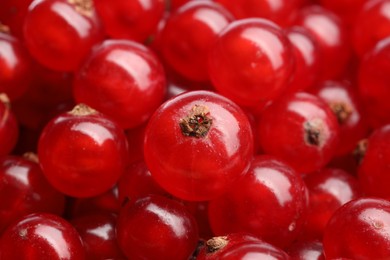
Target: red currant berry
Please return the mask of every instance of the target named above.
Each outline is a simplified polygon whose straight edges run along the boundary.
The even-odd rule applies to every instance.
[[[256,18],[239,20],[231,23],[222,31],[210,50],[208,67],[211,80],[215,88],[222,94],[231,99],[239,105],[253,107],[257,107],[280,96],[286,87],[293,70],[293,53],[289,41],[283,31],[275,24],[267,20]]]
[[[19,131],[18,124],[14,115],[10,108],[10,102],[7,95],[0,93],[0,150],[0,156],[9,154],[14,147],[18,139]]]
[[[271,105],[262,113],[258,122],[258,133],[262,149],[267,153],[274,155],[282,159],[295,168],[298,172],[307,173],[317,170],[324,166],[330,161],[336,150],[338,144],[339,134],[339,128],[337,120],[335,116],[326,103],[317,97],[306,93],[299,92],[289,96],[287,96],[277,101]]]
[[[342,258],[353,259],[386,259],[390,258],[390,201],[373,198],[362,198],[349,202],[337,210],[329,221],[325,230],[323,242],[324,252],[326,259],[338,259]]]
[[[117,238],[120,246],[126,256],[130,259],[188,259],[196,248],[198,240],[198,232],[196,222],[184,206],[173,200],[155,195],[151,195],[137,201],[136,204],[128,203],[121,209],[117,224]]]
[[[70,112],[64,113],[53,119],[46,125],[41,134],[38,146],[38,153],[41,167],[46,177],[53,186],[64,193],[71,196],[78,197],[90,197],[98,195],[110,189],[116,182],[123,173],[127,164],[127,141],[122,129],[116,124],[105,116],[90,108],[84,105],[78,105]]]
[[[253,137],[250,124],[244,112],[230,100],[213,92],[203,91],[191,91],[178,96],[164,103],[155,113],[150,120],[145,133],[144,152],[145,161],[152,175],[158,184],[176,197],[187,200],[208,200],[221,194],[247,171],[253,152]]]
[[[77,74],[75,79],[73,88],[75,100],[79,103],[84,103],[96,109],[112,118],[124,128],[129,128],[137,126],[145,122],[162,102],[165,94],[166,87],[164,70],[156,56],[148,49],[142,45],[131,41],[123,40],[108,40],[96,47]]]
[[[2,23],[6,24],[12,34],[13,35],[21,40],[23,37],[23,23],[28,10],[29,5],[34,0],[4,0],[1,2],[0,15],[0,28]]]
[[[92,0],[34,0],[30,6],[24,22],[24,37],[27,47],[31,54],[38,62],[51,69],[62,71],[75,71],[90,51],[91,47],[102,39],[102,30],[92,4]]]
[[[94,0],[95,7],[97,12],[101,18],[106,32],[110,37],[115,38],[128,39],[143,42],[156,31],[159,22],[162,18],[164,13],[164,0],[152,0],[148,1],[140,0],[132,1],[114,0]]]
[[[270,156],[259,156],[253,160],[249,172],[238,181],[235,186],[230,189],[224,194],[216,199],[209,202],[209,219],[211,227],[216,235],[222,235],[237,232],[246,232],[254,235],[272,244],[283,247],[287,246],[293,242],[301,232],[305,220],[308,200],[306,187],[299,173],[281,161]]]
[[[317,240],[310,240],[306,241],[300,241],[295,243],[291,245],[287,251],[291,258],[291,260],[325,260],[325,258],[323,254],[323,247],[322,242],[321,242]],[[340,260],[342,259],[337,259]]]
[[[348,27],[351,27],[355,22],[359,13],[363,6],[366,2],[370,2],[367,0],[322,0],[318,1],[320,2],[322,6],[338,15]]]
[[[2,235],[0,239],[0,259],[42,259],[61,260],[65,259],[80,260],[85,260],[85,253],[82,242],[79,235],[72,225],[60,217],[55,215],[45,213],[29,214],[8,227]]]

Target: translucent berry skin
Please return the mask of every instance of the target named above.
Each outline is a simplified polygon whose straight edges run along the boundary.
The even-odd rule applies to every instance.
[[[390,142],[390,125],[386,125],[375,130],[367,140],[365,150],[358,169],[358,178],[364,193],[370,196],[383,197],[381,198],[390,199],[390,191],[387,184],[390,182],[390,175],[388,169],[390,166],[390,152],[389,148]]]
[[[253,155],[253,137],[250,124],[245,114],[240,108],[227,98],[209,91],[191,91],[178,96],[164,103],[155,113],[150,120],[145,133],[144,150],[145,161],[153,177],[159,185],[178,198],[195,201],[208,200],[221,194],[241,176],[245,173],[249,166],[250,161]],[[208,132],[203,132],[204,136],[192,136],[181,127],[181,122],[185,122],[189,115],[194,112],[197,108],[204,109],[204,119],[211,123]],[[196,120],[203,121],[200,117]]]
[[[136,204],[127,203],[120,211],[117,223],[117,236],[118,242],[125,255],[130,259],[188,259],[196,248],[199,237],[195,220],[182,205],[177,202],[161,196],[153,195],[138,200]]]
[[[208,63],[209,74],[212,82],[217,91],[231,99],[239,105],[251,107],[256,107],[280,96],[286,87],[293,70],[293,53],[289,42],[283,31],[275,24],[267,20],[256,18],[239,20],[231,23],[221,32],[210,51]]]
[[[346,258],[351,259],[386,259],[390,257],[390,202],[386,200],[374,198],[362,198],[349,202],[336,211],[328,223],[325,232],[323,242],[324,252],[326,259]]]
[[[291,260],[325,260],[325,258],[323,254],[323,247],[322,242],[319,241],[321,240],[308,240],[304,241],[300,241],[293,244],[288,248],[287,252],[291,258]]]
[[[5,156],[0,158],[0,233],[14,220],[27,214],[38,212],[46,212],[60,215],[63,213],[65,205],[65,196],[53,188],[46,180],[38,164],[37,163],[22,157],[10,156]]]
[[[330,161],[336,150],[339,139],[339,128],[337,120],[335,116],[326,103],[317,97],[303,92],[299,92],[292,95],[280,99],[265,109],[258,122],[258,132],[261,148],[267,153],[278,157],[288,163],[301,173],[309,173],[319,169],[324,166]]]
[[[372,50],[367,53],[361,61],[358,73],[358,88],[364,107],[367,120],[369,124],[375,128],[390,122],[390,105],[388,101],[390,97],[390,91],[388,87],[390,80],[390,74],[384,73],[390,69],[389,57],[390,59],[390,38],[386,38],[378,43]]]
[[[365,3],[370,2],[366,0],[321,0],[319,1],[322,6],[338,15],[348,27],[352,27],[354,24],[360,11]]]
[[[127,145],[126,138],[122,130],[119,126],[102,114],[95,112],[90,114],[78,115],[73,112],[66,112],[54,118],[46,125],[41,134],[38,145],[38,155],[42,169],[49,182],[56,188],[65,194],[76,197],[90,197],[98,195],[112,188],[116,182],[123,173],[127,164]]]
[[[18,124],[14,115],[9,106],[9,102],[8,98],[4,95],[0,93],[0,141],[1,145],[0,146],[0,156],[9,154],[14,147],[18,139],[19,133],[19,129]]]
[[[103,35],[100,23],[93,9],[89,11],[79,11],[83,8],[77,8],[72,4],[65,0],[36,0],[31,3],[25,19],[24,26],[24,39],[27,47],[30,53],[38,62],[47,67],[54,70],[65,71],[73,71],[78,68],[93,46],[95,44],[102,40]]]
[[[1,23],[9,27],[10,31],[13,35],[19,39],[23,39],[23,24],[28,8],[28,7],[33,0],[3,0],[0,11],[0,19]]]
[[[205,81],[209,80],[207,68],[207,62],[209,50],[216,38],[219,32],[223,29],[234,19],[232,15],[220,5],[210,1],[201,0],[203,1],[192,1],[184,5],[170,15],[159,37],[163,59],[177,72],[185,78],[196,81]]]
[[[31,61],[26,49],[18,39],[8,34],[0,32],[0,93],[5,93],[12,101],[20,97],[26,92],[32,78],[32,71]]]
[[[84,103],[112,118],[124,128],[131,128],[139,125],[145,122],[163,101],[166,88],[165,76],[163,68],[156,56],[148,49],[144,46],[133,41],[121,40],[107,40],[95,48],[94,52],[89,56],[76,76],[73,87],[73,91],[75,99],[78,103]]]
[[[309,175],[305,176],[304,180],[309,190],[309,205],[306,224],[304,230],[304,237],[312,239],[313,238],[321,239],[327,223],[335,211],[340,207],[351,200],[359,198],[362,194],[357,178],[346,172],[340,169],[324,168],[322,170]]]
[[[381,40],[389,36],[390,36],[390,20],[387,9],[389,8],[390,2],[389,0],[373,0],[371,1],[367,1],[358,13],[353,29],[352,34],[352,41],[355,52],[360,56],[363,57],[363,55],[369,51]]]
[[[128,39],[140,42],[143,42],[156,31],[159,22],[163,16],[165,8],[165,4],[163,0],[154,0],[146,2],[142,0],[131,1],[113,0],[93,0],[95,5],[96,10],[103,23],[106,34],[112,38]]]
[[[296,25],[302,26],[309,30],[315,38],[318,44],[320,51],[320,72],[319,79],[324,80],[338,78],[344,73],[346,66],[350,59],[351,55],[351,48],[348,37],[349,37],[348,32],[339,17],[330,11],[320,6],[314,5],[301,9],[295,21]]]
[[[86,254],[86,259],[125,259],[120,249],[116,239],[116,233],[115,231],[117,218],[115,214],[103,213],[96,213],[79,217],[71,220],[71,223],[78,232],[83,242]]]
[[[25,216],[9,226],[0,238],[0,259],[34,259],[73,260],[85,260],[85,255],[84,249],[79,235],[72,225],[60,217],[55,215],[44,213],[38,213]]]
[[[265,155],[255,157],[247,174],[240,179],[234,186],[221,196],[209,202],[209,219],[212,230],[217,235],[222,235],[237,232],[244,232],[252,234],[263,239],[263,240],[276,246],[285,247],[291,244],[297,237],[302,229],[305,219],[308,202],[307,191],[306,187],[299,173],[289,166],[276,158]]]

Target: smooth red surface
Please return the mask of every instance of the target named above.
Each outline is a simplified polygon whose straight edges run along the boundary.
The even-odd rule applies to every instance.
[[[143,160],[143,146],[144,136],[146,128],[147,123],[144,124],[139,126],[131,129],[127,129],[125,132],[129,146],[129,163],[134,163],[140,160]]]
[[[361,198],[350,202],[346,204],[338,210],[337,210],[328,223],[325,232],[323,242],[324,252],[326,259],[337,259],[341,258],[354,259],[385,259],[390,258],[390,201],[374,198]]]
[[[24,37],[26,45],[30,53],[38,62],[47,67],[54,70],[65,71],[73,71],[79,68],[82,62],[88,54],[93,46],[103,39],[103,35],[101,26],[95,13],[92,11],[91,15],[85,15],[77,11],[75,7],[66,0],[34,0],[30,6],[24,22]]]
[[[0,259],[40,259],[63,260],[85,260],[85,255],[84,248],[78,233],[70,223],[58,216],[45,213],[29,214],[8,227],[6,231],[2,235],[0,239]]]
[[[112,38],[116,38],[134,40],[139,42],[143,42],[156,31],[159,22],[163,16],[165,8],[165,4],[164,0],[147,0],[149,1],[141,0],[132,1],[114,0],[93,0],[95,5],[96,10],[102,20],[106,34]]]
[[[45,175],[51,184],[59,190],[68,195],[76,197],[92,197],[103,193],[113,187],[116,182],[123,173],[127,165],[128,151],[126,138],[121,128],[116,124],[105,116],[99,113],[78,116],[70,113],[63,113],[50,121],[42,131],[38,145],[38,154],[41,167]]]
[[[198,232],[195,220],[185,208],[177,202],[164,197],[155,195],[146,197],[144,199],[138,200],[136,204],[128,203],[121,209],[117,224],[117,236],[118,242],[125,255],[130,259],[188,259],[192,254],[196,248],[199,239]]]
[[[267,153],[279,157],[288,163],[301,173],[309,173],[319,169],[326,165],[331,159],[335,152],[339,141],[339,127],[335,116],[326,103],[317,97],[303,92],[299,92],[292,95],[284,97],[271,105],[262,113],[258,122],[258,132],[261,148]],[[313,126],[314,130],[318,130],[318,144],[310,143],[308,136],[307,126]]]
[[[244,112],[231,101],[220,95],[207,91],[191,91],[169,100],[160,107],[149,121],[145,134],[144,153],[145,161],[152,175],[158,184],[173,195],[181,199],[198,201],[211,199],[221,194],[248,170],[250,161],[253,155],[253,138],[250,124]],[[205,137],[198,138],[184,135],[180,127],[180,121],[192,111],[195,105],[207,107],[209,111],[209,116],[212,120],[211,128]]]
[[[107,213],[92,214],[79,217],[71,220],[71,222],[74,227],[78,232],[83,242],[86,254],[86,259],[92,260],[99,259],[125,259],[121,251],[117,242],[115,229],[116,227],[116,222],[117,218],[116,215]]]
[[[292,260],[325,260],[325,258],[323,254],[323,246],[321,241],[319,240],[309,240],[305,241],[302,241],[295,243],[289,247],[287,251]]]
[[[142,45],[132,41],[124,40],[107,40],[95,48],[93,53],[89,56],[76,76],[73,87],[74,98],[79,103],[84,103],[105,114],[113,119],[120,124],[122,128],[130,128],[138,126],[147,121],[153,112],[163,101],[166,89],[165,74],[162,66],[157,58],[149,49]]]
[[[305,27],[314,37],[318,44],[320,52],[320,72],[319,79],[321,80],[334,79],[342,76],[351,57],[352,52],[349,40],[349,36],[345,26],[340,18],[329,10],[317,5],[313,5],[301,9],[295,20],[295,24]]]
[[[9,34],[3,33],[0,32],[0,93],[5,93],[12,100],[19,98],[26,92],[32,79],[32,68],[31,61],[26,49],[18,39]]]
[[[30,213],[45,212],[61,215],[63,213],[65,205],[65,196],[53,188],[46,180],[38,164],[23,157],[9,156],[0,157],[0,233],[12,222],[16,219]]]
[[[319,0],[320,4],[327,9],[333,12],[339,16],[347,26],[351,27],[354,23],[355,22],[360,11],[365,3],[370,2],[367,0]]]
[[[0,156],[9,154],[11,152],[15,145],[18,139],[19,133],[18,123],[16,120],[15,116],[9,106],[0,99],[0,144],[1,142],[0,149]]]
[[[235,232],[246,232],[261,238],[267,242],[281,247],[285,247],[291,244],[301,232],[305,220],[308,203],[307,190],[305,185],[299,173],[289,166],[281,161],[273,157],[265,155],[256,157],[252,162],[250,169],[247,174],[240,179],[237,183],[222,196],[210,201],[209,206],[209,219],[212,230],[217,235],[223,235]]]
[[[222,31],[210,51],[208,67],[211,80],[217,91],[231,99],[239,105],[253,107],[257,107],[280,96],[287,86],[287,84],[293,72],[293,53],[289,41],[283,31],[275,24],[267,20],[256,18],[238,20],[231,23]]]
[[[188,79],[196,81],[205,81],[209,80],[207,65],[209,50],[218,35],[234,18],[228,11],[221,6],[211,1],[192,1],[184,5],[170,15],[159,37],[160,50],[164,61],[178,73]]]
[[[28,8],[28,7],[33,0],[3,0],[1,3],[0,15],[0,19],[1,23],[6,25],[10,28],[11,34],[22,40],[23,37],[23,24]]]
[[[342,170],[329,168],[324,168],[322,170],[306,176],[304,179],[309,191],[309,205],[306,223],[304,230],[304,235],[305,237],[321,239],[327,223],[335,211],[344,204],[363,195],[359,184],[357,178]]]

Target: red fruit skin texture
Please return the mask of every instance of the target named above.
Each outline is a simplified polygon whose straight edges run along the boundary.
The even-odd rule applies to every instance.
[[[390,90],[388,86],[390,82],[390,77],[387,72],[390,68],[390,38],[387,38],[377,43],[373,49],[365,54],[360,63],[358,74],[358,88],[365,110],[365,114],[368,121],[369,125],[375,128],[385,124],[390,123],[390,105],[388,101],[390,97]]]
[[[319,80],[324,80],[338,78],[343,74],[351,56],[351,47],[349,41],[349,36],[344,24],[340,18],[329,10],[317,5],[313,5],[301,9],[295,20],[294,24],[304,27],[309,30],[315,38],[318,44],[320,51],[320,58],[321,62]]]
[[[112,188],[124,171],[127,165],[128,151],[126,138],[121,128],[111,120],[99,113],[94,113],[87,115],[74,115],[70,112],[66,112],[52,119],[43,130],[40,137],[38,145],[38,155],[41,167],[49,182],[56,188],[67,195],[75,197],[93,197],[105,192]]]
[[[159,185],[175,196],[182,199],[196,201],[208,200],[221,194],[247,171],[253,154],[253,136],[251,127],[248,119],[243,111],[229,99],[215,93],[207,91],[190,91],[167,101],[155,113],[150,120],[145,133],[144,152],[145,161],[153,177]],[[210,129],[204,137],[186,136],[181,129],[180,122],[193,112],[196,106],[204,108],[208,111],[207,115],[212,121]]]
[[[240,179],[233,187],[224,194],[216,199],[209,202],[209,221],[214,234],[219,235],[223,235],[235,232],[243,232],[252,234],[271,244],[281,247],[285,247],[289,245],[297,238],[301,231],[305,220],[308,203],[307,189],[299,173],[289,166],[274,157],[264,155],[255,157],[247,174]]]
[[[32,79],[32,75],[31,70],[32,70],[31,61],[26,49],[18,39],[9,34],[3,33],[2,34],[0,30],[0,93],[5,93],[12,100],[19,98],[26,92]]]
[[[209,77],[207,67],[207,62],[209,50],[218,35],[230,22],[234,20],[233,16],[225,9],[221,6],[211,1],[206,1],[193,1],[188,3],[181,7],[170,15],[159,37],[160,50],[164,61],[178,73],[189,80],[198,81],[208,81]]]
[[[320,0],[320,2],[322,6],[338,15],[348,27],[348,28],[352,27],[355,23],[355,22],[359,22],[361,21],[356,21],[359,13],[365,3],[370,2],[366,0]]]
[[[36,259],[69,260],[85,260],[85,253],[82,242],[79,235],[72,225],[60,217],[55,215],[44,213],[37,213],[25,216],[9,226],[0,238],[0,259]]]
[[[33,0],[3,0],[1,4],[0,15],[0,19],[1,23],[9,27],[10,31],[13,35],[19,39],[23,39],[23,24],[28,8],[28,7]]]
[[[105,213],[97,213],[79,217],[71,220],[72,224],[78,232],[83,242],[86,254],[86,259],[92,260],[97,259],[125,259],[120,249],[116,239],[116,230],[115,232],[117,218],[115,214]]]
[[[81,64],[94,45],[103,39],[103,35],[101,25],[93,9],[85,13],[67,1],[65,0],[35,0],[30,5],[24,23],[24,39],[27,47],[31,55],[41,64],[51,69],[61,71],[75,71]]]
[[[10,156],[4,156],[0,158],[0,233],[14,220],[27,214],[38,212],[46,212],[59,215],[63,213],[65,205],[65,196],[53,188],[46,180],[38,164],[22,157]]]
[[[319,241],[321,240],[307,240],[305,241],[299,241],[295,243],[292,244],[287,251],[287,252],[291,258],[291,260],[325,260],[325,258],[323,254],[323,247],[322,242]]]
[[[293,59],[293,54],[290,43],[285,34],[277,25],[267,20],[259,18],[249,18],[232,22],[220,33],[218,38],[210,50],[208,65],[209,74],[212,82],[217,91],[242,106],[253,107],[257,107],[280,96],[286,87],[289,79],[292,74],[294,66]]]
[[[261,115],[258,124],[258,132],[260,145],[266,153],[276,156],[288,163],[301,173],[309,173],[318,170],[327,164],[335,153],[339,139],[339,127],[335,116],[326,103],[317,97],[303,92],[299,92],[283,98],[270,105]],[[310,140],[311,131],[318,133],[317,140]]]
[[[354,259],[390,259],[390,201],[381,199],[366,197],[354,200],[346,204],[336,211],[328,223],[325,230],[323,242],[324,252],[326,259],[337,259],[341,258]]]
[[[177,202],[161,196],[151,195],[139,200],[134,204],[128,203],[124,205],[119,214],[117,225],[117,236],[118,242],[125,255],[130,259],[188,259],[196,248],[199,237],[195,220],[187,210],[182,205]]]
[[[0,156],[6,155],[10,153],[14,147],[18,139],[19,135],[19,130],[18,123],[14,115],[9,106],[8,99],[0,96],[0,144],[1,142],[0,149]]]
[[[302,236],[306,238],[315,239],[313,238],[322,239],[326,225],[333,214],[337,209],[346,203],[363,195],[359,184],[357,178],[342,170],[333,168],[326,168],[309,175],[305,176],[304,180],[308,188],[309,194],[309,204],[307,218]]]
[[[95,5],[96,10],[103,23],[106,34],[112,38],[128,39],[140,42],[143,42],[156,31],[159,22],[162,18],[164,13],[165,4],[163,0],[154,0],[150,1],[138,0],[134,1],[112,0],[93,0]]]
[[[389,148],[390,142],[390,124],[377,129],[371,134],[367,140],[367,147],[360,164],[358,168],[358,179],[363,190],[366,195],[390,199],[390,191],[388,187],[390,180],[389,168],[390,166],[390,152]]]
[[[156,56],[146,47],[133,41],[123,40],[106,40],[98,46],[95,49],[89,56],[76,76],[73,87],[73,92],[75,100],[79,103],[84,103],[114,119],[123,128],[132,128],[138,126],[147,121],[153,112],[163,101],[165,95],[166,87],[165,76],[163,68]]]

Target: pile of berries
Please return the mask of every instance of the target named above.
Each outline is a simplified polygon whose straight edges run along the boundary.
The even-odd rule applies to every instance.
[[[21,259],[121,259],[191,260],[233,259],[390,259],[390,0],[55,0],[1,0],[0,7],[0,260]]]

